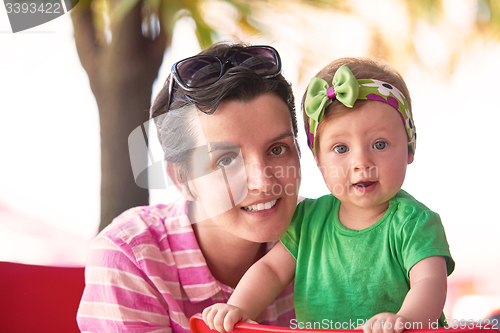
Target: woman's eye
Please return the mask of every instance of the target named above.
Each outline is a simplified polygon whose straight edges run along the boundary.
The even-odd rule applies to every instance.
[[[379,141],[375,143],[374,146],[375,149],[382,150],[387,147],[387,143],[382,141]]]
[[[336,153],[341,154],[345,153],[349,150],[348,149],[346,145],[338,145],[333,148]]]
[[[277,156],[281,155],[286,151],[286,147],[282,146],[276,146],[272,148],[270,152],[272,153],[270,154]]]
[[[235,158],[228,156],[220,159],[219,160],[217,164],[218,166],[227,167],[231,165]]]

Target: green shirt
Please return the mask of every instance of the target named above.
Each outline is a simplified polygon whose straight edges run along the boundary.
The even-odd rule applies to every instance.
[[[397,313],[401,306],[410,288],[409,271],[418,261],[431,256],[445,256],[449,276],[453,272],[454,264],[439,215],[426,207],[401,189],[394,199],[390,200],[388,209],[382,218],[370,227],[359,231],[346,228],[340,223],[338,216],[340,201],[332,195],[327,195],[317,199],[305,199],[298,205],[289,228],[280,240],[297,261],[294,290],[297,321],[305,327],[310,323],[327,323],[331,326],[313,327],[309,328],[354,328],[376,314],[383,312]],[[440,327],[445,317],[441,315]],[[425,326],[429,323],[421,323]]]

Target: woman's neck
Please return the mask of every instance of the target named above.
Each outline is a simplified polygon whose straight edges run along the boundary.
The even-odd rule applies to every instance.
[[[374,224],[381,219],[387,210],[389,206],[389,201],[383,204],[375,207],[367,208],[354,207],[347,205],[341,203],[339,210],[338,217],[341,224],[350,229],[357,230],[362,230],[367,228]]]
[[[242,239],[228,233],[210,220],[206,220],[193,224],[193,229],[200,248],[207,263],[208,268],[216,280],[230,287],[235,288],[241,278],[250,267],[266,253],[266,243],[257,243]]]

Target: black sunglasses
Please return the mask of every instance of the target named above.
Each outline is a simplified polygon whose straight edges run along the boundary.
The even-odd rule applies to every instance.
[[[229,68],[237,66],[243,66],[253,71],[264,78],[270,78],[275,77],[281,73],[281,60],[277,50],[270,46],[249,46],[241,49],[229,57],[220,57],[212,55],[199,55],[187,58],[177,62],[172,66],[171,73],[171,79],[169,80],[168,99],[164,112],[168,111],[172,97],[174,79],[181,88],[187,91],[194,91],[211,85],[219,80]]]

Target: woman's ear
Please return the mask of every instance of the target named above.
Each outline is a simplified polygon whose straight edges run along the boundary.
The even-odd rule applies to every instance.
[[[195,202],[196,198],[191,192],[188,185],[188,181],[185,176],[185,172],[178,164],[166,163],[166,171],[168,176],[174,184],[176,188],[179,192],[186,200]]]

